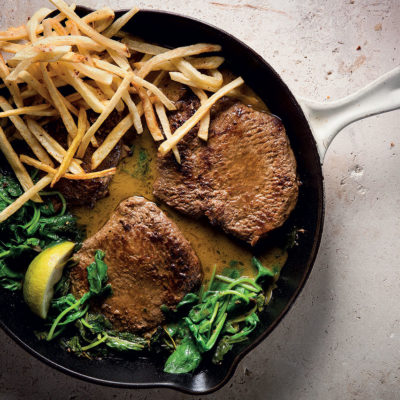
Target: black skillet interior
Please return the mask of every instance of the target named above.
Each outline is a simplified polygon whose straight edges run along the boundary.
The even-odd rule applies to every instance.
[[[290,250],[288,261],[284,268],[270,304],[262,315],[260,327],[254,332],[249,341],[235,347],[226,357],[220,367],[215,365],[206,359],[194,374],[171,375],[163,372],[163,364],[166,358],[157,356],[145,357],[135,355],[128,359],[110,359],[99,361],[76,357],[61,350],[57,344],[37,340],[32,332],[36,329],[40,329],[39,321],[33,316],[17,296],[0,290],[0,323],[9,335],[31,353],[51,366],[77,377],[97,383],[122,387],[168,387],[191,393],[201,393],[213,391],[222,386],[232,375],[240,359],[270,333],[288,310],[303,286],[310,272],[317,252],[322,231],[324,209],[323,202],[323,183],[320,162],[315,143],[308,124],[295,98],[276,72],[258,55],[244,44],[225,32],[199,21],[178,15],[159,11],[144,10],[139,12],[124,29],[151,42],[170,47],[174,47],[202,42],[216,43],[222,45],[224,55],[231,70],[238,75],[242,76],[248,85],[253,88],[264,101],[272,112],[283,120],[297,160],[299,176],[302,184],[298,203],[287,224],[303,228],[305,233],[299,238],[299,245]],[[77,11],[81,16],[87,14],[90,10],[83,7],[77,7]],[[116,17],[122,14],[118,11]]]

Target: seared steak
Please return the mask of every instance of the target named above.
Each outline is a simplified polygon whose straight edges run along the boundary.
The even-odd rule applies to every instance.
[[[81,249],[75,256],[79,264],[71,270],[72,292],[79,298],[88,288],[86,267],[93,261],[96,250],[101,248],[105,253],[105,261],[108,266],[108,275],[114,293],[101,304],[100,311],[108,317],[116,329],[135,332],[146,332],[160,325],[164,319],[160,306],[164,304],[170,307],[175,306],[187,293],[197,289],[201,283],[202,273],[200,263],[193,249],[174,223],[153,203],[141,197],[131,197],[121,203],[105,225],[93,236],[85,241]]]
[[[108,194],[108,187],[111,181],[112,175],[107,177],[99,178],[88,180],[74,180],[62,179],[55,185],[55,189],[61,192],[65,197],[69,205],[88,205],[92,208],[96,201],[104,197]],[[118,111],[113,111],[100,127],[96,134],[96,138],[100,146],[108,134],[122,118]],[[48,124],[43,128],[50,133],[65,149],[67,146],[67,132],[64,125],[61,120],[57,120]],[[115,167],[117,166],[122,156],[122,145],[120,141],[99,166],[95,171]],[[91,172],[91,157],[96,149],[90,144],[87,149],[81,165],[86,172]],[[88,118],[90,125],[94,123],[98,116],[95,112],[89,111]]]
[[[253,245],[270,231],[282,225],[296,205],[298,194],[298,183],[296,173],[296,162],[283,125],[280,119],[268,113],[255,110],[243,104],[225,98],[220,100],[212,110],[208,142],[204,143],[197,136],[198,125],[179,143],[178,148],[181,154],[182,162],[179,166],[171,154],[158,158],[158,177],[154,185],[154,195],[179,211],[197,218],[205,215],[212,224],[221,226],[223,230]],[[181,125],[200,107],[197,98],[185,95],[177,104],[178,110],[168,114],[173,131]]]

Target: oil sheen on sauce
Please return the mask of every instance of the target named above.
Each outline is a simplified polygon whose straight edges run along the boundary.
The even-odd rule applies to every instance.
[[[178,226],[187,240],[189,240],[200,260],[204,271],[204,280],[208,279],[215,265],[219,274],[224,268],[229,267],[233,262],[243,275],[253,277],[256,272],[251,264],[252,253],[250,248],[216,228],[211,226],[207,221],[193,219],[179,213],[162,203],[157,201],[152,192],[153,182],[157,174],[156,166],[157,148],[148,131],[146,131],[141,135],[136,136],[132,148],[133,155],[127,157],[121,161],[117,171],[109,187],[110,195],[97,202],[94,208],[80,207],[75,208],[73,212],[78,218],[79,223],[86,226],[87,238],[96,233],[106,222],[121,201],[131,196],[142,196],[151,201],[155,202]],[[281,268],[286,261],[287,253],[278,247],[268,247],[257,256],[264,266]],[[265,106],[261,105],[255,107],[265,110]]]

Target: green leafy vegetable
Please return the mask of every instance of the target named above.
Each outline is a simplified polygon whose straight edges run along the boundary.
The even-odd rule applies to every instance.
[[[87,313],[85,317],[77,320],[75,325],[78,329],[79,334],[73,337],[72,347],[70,347],[70,351],[77,352],[78,355],[89,350],[104,350],[104,348],[99,348],[103,345],[117,351],[140,351],[147,347],[148,347],[149,341],[148,340],[128,332],[120,332],[112,330],[112,325],[103,315]],[[90,344],[83,345],[82,346],[82,340]],[[70,341],[67,341],[63,344],[68,345]],[[80,347],[76,346],[78,342]]]
[[[194,370],[198,367],[200,363],[202,358],[201,354],[198,349],[195,342],[188,337],[187,337],[179,344],[174,352],[170,355],[165,364],[164,371],[168,373],[172,373],[177,374],[190,372]]]
[[[254,281],[258,284],[265,285],[266,283],[270,283],[274,280],[277,275],[279,271],[273,271],[269,269],[264,267],[259,260],[255,257],[252,258],[252,263],[255,268],[257,268],[258,273]]]
[[[66,348],[67,350],[71,351],[77,355],[80,355],[82,352],[82,348],[79,337],[77,336],[73,336],[72,338],[66,339],[61,340],[62,347]]]
[[[87,267],[88,278],[89,284],[89,290],[90,296],[95,295],[100,295],[104,292],[111,290],[111,285],[105,285],[108,279],[107,272],[107,265],[103,260],[105,255],[103,251],[97,250],[95,254],[95,261]]]
[[[77,226],[75,217],[66,212],[65,198],[58,192],[41,192],[43,203],[36,203],[29,201],[14,214],[0,225],[0,287],[13,291],[21,289],[21,283],[25,269],[17,266],[28,265],[30,259],[34,258],[37,253],[61,241],[68,240],[79,242],[81,238],[81,233]],[[0,168],[0,212],[4,209],[24,192],[12,172]],[[56,211],[53,203],[54,195],[58,198],[61,205],[60,211]]]
[[[110,330],[112,329],[112,325],[108,319],[106,319],[104,315],[100,314],[96,314],[88,313],[83,321],[83,319],[79,320],[83,322],[84,322],[84,327],[89,328],[91,332],[96,333],[100,333],[104,331]]]
[[[197,294],[193,293],[187,293],[181,301],[176,307],[177,310],[183,309],[186,307],[196,303],[199,301],[199,297]]]
[[[230,340],[230,336],[224,336],[219,342],[214,353],[212,360],[212,362],[216,364],[221,363],[225,355],[231,350],[232,350],[233,346],[234,343]]]
[[[60,296],[59,297],[65,296],[68,294],[70,287],[70,280],[68,275],[64,273],[58,283],[55,285],[54,290],[54,297]]]
[[[85,317],[76,320],[75,326],[78,330],[78,334],[69,339],[61,339],[62,345],[78,355],[84,354],[87,356],[94,350],[102,352],[106,354],[102,345],[115,351],[140,351],[148,347],[149,342],[148,340],[128,332],[120,332],[112,330],[112,325],[103,315],[99,314],[86,313]],[[89,344],[81,343],[84,342]]]
[[[16,272],[7,267],[7,266],[3,260],[0,260],[0,284],[2,287],[10,290],[13,291],[21,289],[22,285],[23,274],[19,273]]]
[[[214,353],[212,361],[215,363],[220,363],[225,355],[232,349],[234,344],[242,342],[246,340],[248,336],[256,327],[259,321],[257,314],[253,313],[245,318],[245,325],[242,330],[230,336],[226,335],[220,340],[216,349]]]
[[[143,350],[148,343],[148,341],[138,336],[132,334],[128,332],[114,332],[114,335],[118,336],[111,336],[109,333],[105,345],[115,350],[122,351],[132,350],[136,351]]]
[[[208,283],[202,289],[199,296],[186,295],[182,302],[178,304],[177,309],[192,305],[189,311],[177,322],[166,325],[165,332],[176,347],[174,351],[169,357],[163,371],[176,374],[191,372],[197,368],[202,358],[202,354],[214,350],[213,361],[217,363],[221,362],[226,353],[230,351],[234,344],[245,341],[260,321],[256,313],[261,310],[264,304],[263,290],[256,279],[241,276],[235,264],[224,270],[222,275],[216,275],[214,270]],[[266,269],[258,262],[259,271],[258,278],[266,276],[270,271]]]

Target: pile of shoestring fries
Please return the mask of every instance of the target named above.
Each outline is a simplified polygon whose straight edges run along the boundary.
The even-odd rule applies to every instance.
[[[128,130],[132,128],[140,135],[144,130],[143,121],[155,141],[160,142],[159,153],[164,156],[171,150],[179,164],[181,159],[176,145],[195,125],[199,124],[198,136],[203,140],[207,140],[210,121],[210,109],[217,100],[226,95],[233,95],[244,81],[240,77],[226,84],[218,68],[224,61],[223,57],[212,55],[200,56],[221,51],[220,45],[202,43],[171,49],[144,42],[121,30],[139,10],[134,8],[116,19],[113,10],[107,7],[92,12],[81,18],[76,14],[74,5],[68,5],[62,0],[49,0],[59,10],[58,14],[47,8],[38,9],[26,24],[0,33],[0,50],[7,55],[7,63],[0,53],[0,89],[10,93],[9,99],[0,95],[0,147],[24,190],[23,194],[13,203],[0,213],[0,222],[5,220],[29,200],[40,202],[40,191],[49,184],[52,188],[61,178],[77,180],[99,178],[115,174],[116,168],[96,170]],[[189,87],[200,100],[200,107],[189,119],[172,134],[166,111],[176,110],[175,104],[160,89],[160,83],[167,78]],[[128,112],[99,145],[95,134],[114,109],[121,113],[125,108]],[[65,127],[68,146],[64,148],[44,127],[54,119],[61,119]],[[96,149],[91,157],[91,172],[87,172],[80,166],[90,143]],[[23,139],[33,154],[17,154],[12,145],[13,139]],[[34,184],[24,165],[29,165],[48,173]],[[87,117],[87,110],[93,110],[98,116],[94,123],[90,125]]]

